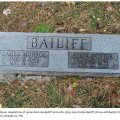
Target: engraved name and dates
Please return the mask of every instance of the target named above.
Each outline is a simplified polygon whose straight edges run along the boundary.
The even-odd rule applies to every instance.
[[[47,51],[30,51],[28,50],[24,51],[20,50],[22,51],[0,51],[0,59],[1,57],[0,62],[0,66],[11,66],[26,67],[48,67],[49,61],[49,52]]]
[[[50,62],[50,58],[52,50],[56,50],[63,51],[64,49],[66,55],[68,56],[68,59],[66,59],[67,67],[69,69],[112,69],[119,69],[119,58],[118,53],[101,53],[92,52],[92,38],[90,37],[69,37],[49,36],[29,36],[27,40],[26,41],[26,46],[25,50],[0,50],[0,66],[7,66],[16,67],[14,66],[21,67],[49,67]],[[54,61],[56,61],[55,58]],[[61,61],[64,62],[64,61],[65,60]]]
[[[119,68],[118,64],[119,66],[118,61],[118,54],[116,53],[95,53],[91,52],[93,53],[89,52],[69,52],[68,55],[68,64],[69,68],[80,68],[95,69],[117,69]]]

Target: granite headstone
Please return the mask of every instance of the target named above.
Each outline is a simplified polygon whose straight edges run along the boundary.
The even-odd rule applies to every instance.
[[[90,76],[97,75],[120,75],[120,41],[120,35],[111,35],[89,34],[71,34],[49,33],[31,33],[5,32],[0,32],[0,73],[21,73],[40,74],[61,75],[92,75]]]

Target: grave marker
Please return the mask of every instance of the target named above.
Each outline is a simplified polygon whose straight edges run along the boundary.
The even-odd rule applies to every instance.
[[[120,59],[120,35],[110,35],[88,34],[71,34],[49,33],[28,33],[6,32],[1,32],[0,35],[0,72],[3,73],[25,73],[40,74],[61,75],[92,75],[90,76],[97,75],[116,75],[120,76],[120,63],[119,65]]]

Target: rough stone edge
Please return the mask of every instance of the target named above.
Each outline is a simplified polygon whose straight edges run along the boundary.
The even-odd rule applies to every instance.
[[[27,72],[19,71],[19,73],[13,73],[12,71],[8,73],[7,72],[1,73],[0,74],[0,82],[7,82],[7,83],[11,82],[15,80],[21,80],[19,81],[24,82],[28,80],[39,81],[39,82],[43,81],[46,82],[44,81],[49,81],[54,78],[60,76],[66,76],[64,77],[68,76],[71,77],[69,76],[74,77],[72,76],[86,77],[109,77],[107,78],[112,77],[120,77],[120,74],[118,73],[111,73],[113,74],[109,73],[74,73],[58,72]]]

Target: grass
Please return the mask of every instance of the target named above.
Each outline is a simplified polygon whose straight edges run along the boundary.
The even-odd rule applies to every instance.
[[[85,77],[77,78],[73,76],[73,77],[67,76],[69,77],[57,77],[51,78],[51,80],[47,82],[36,82],[31,80],[27,81],[23,84],[18,80],[13,81],[10,83],[1,83],[0,85],[1,97],[0,102],[2,105],[2,107],[9,108],[30,108],[28,107],[37,108],[50,108],[48,107],[57,108],[61,108],[65,107],[69,108],[74,107],[93,108],[118,108],[120,105],[120,78],[89,78]],[[74,86],[71,87],[73,87],[75,92],[68,91],[68,87],[70,84]],[[76,87],[75,83],[76,84],[78,85]]]
[[[72,29],[71,32],[80,33],[98,33],[111,34],[115,33],[118,34],[120,33],[119,24],[120,12],[119,7],[120,9],[120,3],[118,2],[111,2],[113,3],[107,2],[76,2],[75,5],[69,4],[65,2],[49,2],[44,5],[41,5],[43,4],[39,2],[37,3],[33,2],[35,3],[28,2],[30,3],[24,2],[13,2],[9,3],[1,2],[0,5],[0,9],[1,13],[4,9],[9,8],[11,9],[12,13],[12,14],[7,16],[3,14],[2,14],[0,14],[0,31],[7,31],[14,32],[12,31],[21,32],[47,32],[51,32],[55,31],[61,27],[65,27],[64,28],[68,27]],[[64,32],[70,32],[70,30],[65,28]],[[111,10],[107,9],[111,6]],[[82,28],[86,29],[83,31],[79,29],[84,29]]]
[[[42,24],[38,25],[38,26],[34,28],[34,32],[46,33],[50,33],[54,31],[55,30],[51,27],[53,26]]]
[[[37,2],[0,2],[0,31],[5,32],[42,32],[40,33],[49,32],[60,32],[71,33],[69,32],[76,33],[85,33],[114,34],[120,34],[120,3],[118,2],[77,2],[74,4],[63,2],[48,2],[44,4],[40,2],[36,3]],[[59,108],[67,107],[72,108],[70,107],[95,108],[115,108],[120,107],[120,78],[94,77],[96,78],[73,76],[66,76],[62,77],[50,77],[50,81],[41,82],[37,81],[32,81],[32,80],[24,82],[24,84],[19,80],[15,80],[9,83],[0,83],[0,106],[7,108],[47,108],[51,107],[53,108],[58,107]],[[13,14],[7,15],[2,14],[3,10],[9,8]]]

